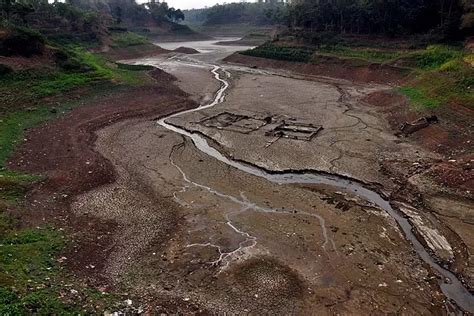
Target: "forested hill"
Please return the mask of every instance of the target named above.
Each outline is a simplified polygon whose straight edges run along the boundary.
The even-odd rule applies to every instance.
[[[184,15],[182,11],[168,6],[167,2],[159,2],[153,0],[143,4],[138,4],[133,0],[68,0],[68,3],[74,6],[87,10],[97,11],[107,15],[111,16],[116,20],[118,24],[123,24],[130,27],[149,26],[154,26],[168,24],[181,21],[184,19]]]
[[[205,25],[210,26],[214,25],[233,24],[266,25],[272,25],[284,22],[288,9],[286,5],[282,3],[229,3],[231,4],[216,5],[212,7],[203,9],[184,10],[185,22],[194,25]]]
[[[421,34],[434,40],[457,39],[472,35],[474,28],[474,0],[403,0],[399,1],[387,0],[367,0],[363,1],[343,0],[297,0],[291,4],[275,3],[233,3],[213,6],[209,8],[183,11],[186,22],[191,25],[218,26],[229,24],[269,25],[283,25],[296,32],[351,34],[380,35],[392,37],[400,37]]]
[[[353,1],[349,0],[323,0],[319,1],[307,0],[301,0],[288,8],[286,19],[288,25],[295,28],[301,28],[315,32],[329,32],[359,34],[382,34],[390,36],[403,36],[413,34],[425,34],[440,38],[458,38],[472,34],[474,25],[474,0],[404,0],[400,1],[384,0]]]
[[[91,43],[103,40],[107,35],[107,29],[135,31],[149,36],[170,35],[191,35],[195,34],[188,27],[177,23],[184,19],[184,14],[178,9],[171,8],[164,2],[159,3],[154,1],[144,4],[138,4],[133,0],[68,0],[64,2],[58,2],[50,3],[46,0],[5,0],[0,2],[0,26],[6,29],[13,29],[32,30],[40,33],[50,39],[71,39],[87,41]]]

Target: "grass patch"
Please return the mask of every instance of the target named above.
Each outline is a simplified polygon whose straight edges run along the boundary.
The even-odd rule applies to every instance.
[[[253,49],[247,50],[239,53],[245,55],[280,60],[300,62],[309,62],[311,59],[315,49],[305,47],[285,46],[275,45],[271,43],[266,43]]]
[[[434,108],[440,105],[442,101],[437,98],[431,97],[423,90],[419,88],[410,86],[403,86],[398,89],[399,91],[410,99],[411,103],[415,105],[418,109],[429,108]]]
[[[0,315],[71,315],[88,314],[97,311],[96,305],[100,311],[114,305],[117,300],[116,296],[108,294],[103,294],[93,289],[83,288],[79,285],[74,286],[74,282],[65,277],[56,259],[65,242],[64,237],[61,232],[50,227],[36,228],[20,228],[17,222],[0,209]],[[71,290],[77,291],[72,294]]]
[[[118,299],[113,295],[100,293],[92,289],[85,289],[80,285],[74,285],[74,281],[62,272],[61,268],[56,259],[65,242],[63,233],[50,227],[32,228],[25,228],[5,210],[13,206],[18,209],[18,202],[22,200],[26,193],[31,182],[41,178],[38,176],[18,173],[5,168],[5,162],[17,144],[23,139],[25,130],[46,120],[54,118],[80,104],[80,100],[63,104],[55,111],[51,111],[46,105],[30,111],[19,111],[3,116],[0,120],[0,315],[28,315],[32,314],[45,315],[87,314],[96,311],[95,306],[99,306],[99,310],[112,306]],[[110,87],[101,87],[100,91],[110,91]],[[71,294],[72,285],[78,294]],[[22,210],[26,212],[35,210]]]
[[[114,32],[111,37],[113,41],[112,47],[120,48],[125,47],[149,44],[149,41],[143,36],[130,32]]]
[[[460,59],[463,55],[463,51],[462,48],[442,45],[430,45],[424,50],[419,50],[412,54],[416,60],[416,64],[418,68],[428,70],[434,70],[438,69],[443,65],[449,62]]]
[[[454,103],[474,107],[474,59],[473,54],[464,51],[462,47],[442,45],[428,45],[426,49],[406,50],[384,50],[372,48],[337,45],[305,46],[297,46],[279,42],[278,44],[272,43],[266,43],[256,48],[242,52],[240,54],[273,59],[300,62],[319,62],[315,59],[318,55],[327,56],[333,56],[346,59],[353,59],[351,65],[358,66],[363,62],[368,64],[373,63],[401,65],[414,73],[416,78],[399,88],[398,91],[407,96],[418,110],[435,108],[450,103]]]
[[[385,63],[390,62],[402,56],[404,52],[395,51],[381,50],[370,48],[355,48],[344,46],[337,45],[333,46],[321,46],[316,52],[326,54],[342,57],[356,58],[363,59],[368,61],[373,62]]]
[[[269,43],[265,43],[265,44],[243,52],[241,54],[272,59],[276,59],[283,60],[301,62],[310,62],[314,54],[325,55],[340,57],[347,59],[349,58],[360,59],[370,62],[381,63],[391,62],[404,55],[405,53],[400,51],[378,50],[380,49],[369,48],[351,47],[339,45],[305,46],[299,46]]]
[[[53,113],[45,107],[30,111],[21,111],[12,113],[5,116],[1,119],[0,126],[0,168],[4,169],[6,160],[15,147],[16,143],[22,139],[25,129],[32,127],[44,121],[49,118],[53,117]]]
[[[45,97],[60,95],[79,87],[88,87],[88,93],[92,95],[100,93],[101,90],[106,91],[113,87],[142,85],[150,80],[141,70],[149,70],[149,67],[139,66],[121,66],[109,61],[103,56],[87,52],[81,48],[72,46],[64,49],[67,55],[82,65],[80,69],[87,69],[87,71],[67,71],[61,68],[44,68],[10,73],[0,78],[0,199],[11,202],[24,195],[22,191],[25,183],[38,180],[39,177],[6,170],[5,162],[18,144],[23,141],[24,131],[41,123],[56,117],[79,105],[79,101],[56,102],[54,109],[50,103],[43,101]]]
[[[41,177],[7,170],[6,161],[17,145],[23,141],[26,130],[46,121],[55,118],[81,104],[78,100],[57,103],[54,108],[49,104],[43,103],[33,104],[45,96],[52,96],[82,86],[89,86],[93,83],[100,82],[100,84],[89,88],[88,94],[93,95],[107,92],[116,87],[128,87],[132,85],[140,85],[150,79],[141,72],[144,68],[132,70],[120,68],[116,65],[108,62],[104,57],[89,53],[83,53],[82,58],[93,70],[86,73],[51,73],[47,71],[36,73],[32,71],[16,74],[12,77],[4,80],[5,85],[0,86],[0,99],[5,98],[12,104],[22,103],[31,106],[24,108],[0,108],[4,113],[0,119],[0,198],[11,203],[22,197],[25,185],[33,181],[37,181]],[[2,91],[9,92],[3,95]]]
[[[28,315],[32,314],[45,315],[87,314],[106,309],[119,301],[115,295],[109,294],[104,294],[92,289],[85,288],[81,285],[75,285],[75,281],[62,272],[61,268],[56,259],[65,242],[63,233],[50,227],[34,228],[23,228],[17,220],[10,216],[6,209],[16,205],[24,197],[31,182],[38,180],[39,176],[18,173],[5,169],[5,161],[19,142],[23,139],[25,130],[49,119],[54,118],[71,109],[80,105],[84,99],[61,104],[54,112],[45,105],[29,111],[20,111],[7,114],[0,119],[0,315]],[[112,89],[123,89],[119,86],[110,84],[101,86],[96,90],[103,94]],[[72,288],[77,292],[71,293]],[[26,212],[35,210],[23,210]]]
[[[25,179],[21,179],[21,175],[17,177],[10,177],[8,178],[0,177],[0,200],[2,200],[8,204],[12,204],[17,202],[23,198],[27,191],[27,185],[28,181]]]
[[[23,199],[31,183],[40,179],[40,176],[24,174],[6,169],[6,162],[16,146],[24,140],[26,130],[46,121],[57,117],[90,99],[111,92],[150,82],[150,78],[142,72],[150,67],[134,66],[120,66],[100,55],[88,52],[80,47],[70,45],[57,51],[63,64],[51,65],[38,69],[14,72],[5,70],[0,78],[0,315],[54,315],[87,314],[106,309],[119,301],[116,295],[104,294],[92,289],[84,288],[64,273],[56,259],[65,243],[63,233],[50,227],[26,228],[10,215],[10,210],[20,211],[18,203]],[[78,87],[87,87],[87,95],[74,100],[70,95],[62,96],[62,94]],[[44,97],[57,97],[53,107],[52,102]],[[20,210],[24,212],[33,212],[36,210]]]
[[[81,49],[76,48],[72,50],[75,57],[81,63],[82,67],[86,71],[66,71],[62,69],[45,67],[41,69],[27,70],[11,73],[1,77],[0,82],[0,112],[19,110],[23,107],[30,106],[38,103],[42,98],[57,95],[79,87],[84,87],[93,85],[100,82],[112,81],[116,83],[134,85],[139,85],[146,81],[147,77],[137,72],[132,72],[109,61],[103,56],[85,51]]]
[[[148,65],[136,65],[130,64],[116,63],[118,68],[120,69],[132,71],[147,71],[155,69],[155,67]]]
[[[79,313],[80,310],[66,305],[58,297],[57,289],[51,285],[49,280],[58,278],[59,269],[55,257],[64,244],[63,239],[60,233],[50,228],[19,229],[13,219],[0,210],[0,226],[2,230],[0,237],[0,315],[53,314],[62,314]]]
[[[458,104],[473,108],[474,106],[474,68],[467,62],[472,54],[465,52],[462,48],[436,45],[438,46],[430,46],[425,50],[414,54],[418,66],[416,79],[402,87],[398,90],[407,96],[414,105],[419,109],[433,108],[451,103]]]
[[[40,179],[39,176],[23,174],[23,173],[11,171],[6,168],[6,161],[13,151],[16,145],[23,139],[25,130],[54,117],[57,115],[46,107],[41,107],[31,111],[19,111],[8,114],[0,119],[0,199],[10,203],[15,202],[24,196],[26,189],[26,184]]]

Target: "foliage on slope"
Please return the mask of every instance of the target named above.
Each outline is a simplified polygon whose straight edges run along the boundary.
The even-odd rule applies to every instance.
[[[472,107],[474,103],[474,68],[467,62],[473,58],[471,53],[460,46],[434,45],[429,45],[423,49],[411,49],[405,50],[385,49],[363,46],[328,45],[312,46],[273,42],[242,52],[240,54],[273,59],[308,63],[317,62],[316,56],[333,56],[347,60],[352,60],[353,65],[357,67],[362,61],[366,64],[383,64],[410,69],[412,73],[412,79],[399,88],[399,91],[408,96],[414,105],[421,109],[440,106],[451,103],[464,105]]]

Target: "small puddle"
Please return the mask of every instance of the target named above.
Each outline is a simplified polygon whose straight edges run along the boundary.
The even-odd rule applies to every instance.
[[[228,72],[216,65],[211,71],[217,81],[221,82],[221,86],[217,93],[213,102],[207,105],[185,111],[179,112],[159,120],[158,124],[169,130],[190,138],[198,150],[220,161],[241,171],[260,177],[277,184],[321,184],[330,186],[336,189],[351,193],[363,199],[376,205],[387,212],[390,216],[396,220],[399,226],[403,231],[406,238],[412,244],[413,248],[424,262],[431,266],[435,270],[444,278],[440,282],[440,287],[442,291],[447,298],[451,299],[459,306],[470,313],[474,313],[474,297],[454,274],[440,266],[432,257],[416,237],[412,231],[413,228],[409,221],[391,206],[389,202],[378,193],[367,188],[361,183],[335,175],[319,173],[313,171],[299,172],[289,171],[287,172],[283,171],[274,173],[244,162],[232,160],[228,158],[213,147],[209,145],[205,137],[197,133],[191,133],[181,128],[172,125],[166,122],[166,120],[181,115],[198,111],[212,107],[224,101],[224,94],[230,84],[218,74],[220,69],[226,76],[231,76]]]

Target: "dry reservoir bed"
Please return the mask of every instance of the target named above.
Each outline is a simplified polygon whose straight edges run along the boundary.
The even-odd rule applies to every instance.
[[[146,292],[153,296],[172,296],[212,312],[257,313],[366,313],[374,311],[384,313],[430,314],[443,309],[444,300],[433,272],[412,249],[394,220],[383,210],[355,196],[324,185],[302,184],[281,185],[235,168],[197,149],[191,140],[150,120],[140,119],[114,124],[99,131],[95,148],[116,166],[118,177],[116,183],[82,195],[75,204],[77,214],[87,213],[119,223],[119,231],[114,235],[115,245],[104,272],[111,282],[125,284],[138,293]],[[166,122],[206,136],[211,144],[226,156],[274,171],[312,169],[349,176],[368,183],[379,183],[385,192],[394,189],[396,184],[379,170],[385,160],[413,160],[437,158],[432,154],[400,141],[388,130],[384,121],[359,100],[369,92],[387,87],[354,84],[327,79],[305,80],[228,66],[230,79],[224,71],[218,73],[232,83],[225,101],[213,107],[169,118]],[[219,85],[206,65],[189,59],[185,62],[166,60],[168,69],[180,80],[179,86],[205,105]],[[420,218],[427,243],[440,257],[451,258],[454,251],[437,223]]]

